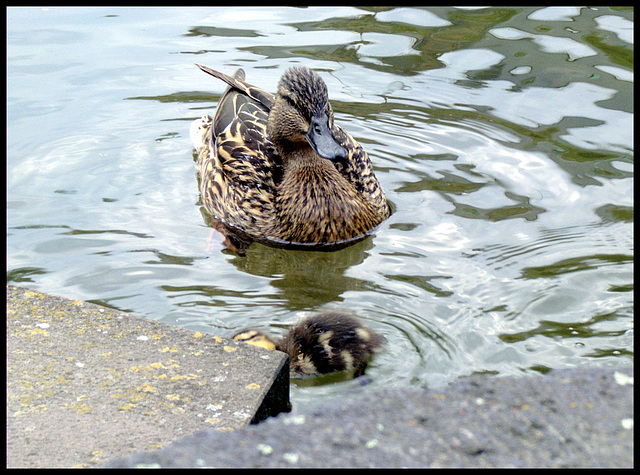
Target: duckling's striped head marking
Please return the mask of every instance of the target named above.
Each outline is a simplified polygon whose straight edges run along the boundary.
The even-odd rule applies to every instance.
[[[273,340],[263,333],[256,330],[244,330],[239,333],[233,336],[233,340],[239,341],[259,347],[265,348],[271,350],[276,350],[276,344]]]
[[[313,71],[304,67],[292,67],[285,72],[281,78],[278,85],[278,93],[283,97],[292,102],[294,106],[302,112],[308,120],[319,112],[324,111],[328,103],[328,94],[327,87],[323,80]]]

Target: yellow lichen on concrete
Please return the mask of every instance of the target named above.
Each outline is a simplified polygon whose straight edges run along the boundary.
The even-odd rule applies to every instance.
[[[65,404],[62,408],[67,409],[75,410],[76,413],[81,414],[86,414],[91,412],[93,408],[93,405],[90,405],[84,404],[80,402],[75,402],[77,403]]]
[[[153,393],[157,392],[157,390],[156,388],[152,386],[147,384],[143,384],[140,388],[141,391],[149,393]]]
[[[193,374],[189,374],[185,375],[175,375],[170,378],[171,381],[185,380],[183,379],[190,380],[197,379],[198,377],[197,375]]]

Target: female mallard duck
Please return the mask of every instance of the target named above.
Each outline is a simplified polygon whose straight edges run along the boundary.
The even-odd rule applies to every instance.
[[[354,378],[363,375],[367,366],[369,358],[380,349],[385,339],[362,325],[354,317],[334,312],[329,312],[309,317],[300,321],[280,340],[276,341],[256,330],[244,330],[236,334],[233,339],[265,348],[278,350],[287,353],[290,359],[290,372],[294,375],[314,375],[354,369]]]
[[[191,125],[191,136],[198,154],[197,168],[201,179],[201,193],[204,206],[210,215],[243,236],[270,244],[294,243],[323,245],[353,240],[364,235],[390,215],[390,209],[367,154],[354,139],[333,122],[333,112],[329,102],[326,85],[316,73],[306,68],[295,67],[286,71],[279,82],[276,96],[244,82],[244,71],[240,69],[231,77],[198,64],[201,70],[226,82],[229,86],[221,98],[214,117],[206,115]]]

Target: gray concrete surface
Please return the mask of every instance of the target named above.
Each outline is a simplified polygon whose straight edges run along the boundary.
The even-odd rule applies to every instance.
[[[633,388],[631,368],[619,369],[582,369],[553,371],[545,375],[502,378],[488,375],[468,378],[441,390],[425,390],[392,388],[370,392],[366,386],[349,396],[347,404],[338,405],[335,401],[268,419],[258,425],[245,427],[227,434],[205,431],[183,439],[160,451],[137,455],[111,462],[108,467],[633,467]]]
[[[257,420],[286,408],[288,401],[288,361],[282,354],[207,335],[202,335],[79,301],[64,299],[8,284],[7,289],[7,467],[508,467],[633,467],[633,367],[614,368],[579,368],[519,377],[473,376],[441,389],[390,388],[375,391],[366,385],[344,396],[271,417],[256,425],[247,425],[251,419]]]
[[[182,437],[210,428],[224,432],[241,427],[287,408],[289,395],[288,359],[283,353],[266,350],[209,335],[196,333],[84,302],[61,298],[7,284],[7,467],[85,467],[100,466],[112,459],[141,451],[160,448]]]

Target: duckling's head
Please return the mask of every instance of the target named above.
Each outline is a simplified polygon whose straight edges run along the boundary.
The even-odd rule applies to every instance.
[[[336,139],[332,131],[333,125],[333,112],[329,102],[326,84],[314,71],[303,67],[294,67],[287,70],[279,81],[277,93],[274,105],[270,112],[267,128],[267,133],[282,156],[287,157],[295,151],[302,150],[310,146],[320,157],[327,159],[346,157],[347,151]]]
[[[233,340],[240,341],[256,346],[272,350],[276,350],[276,342],[269,337],[263,333],[256,330],[243,330],[233,336]]]

